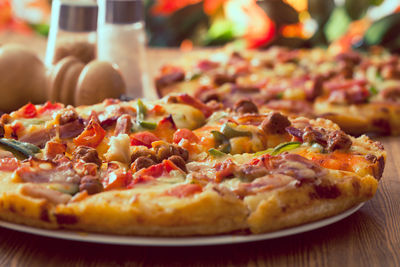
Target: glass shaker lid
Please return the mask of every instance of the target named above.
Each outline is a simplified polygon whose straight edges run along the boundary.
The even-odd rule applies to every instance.
[[[79,32],[83,32],[96,31],[97,25],[98,7],[94,1],[67,1],[65,0],[60,2],[59,23],[59,28],[66,31]]]
[[[102,1],[106,1],[106,22],[114,24],[128,24],[137,22],[142,21],[144,16],[143,13],[144,12],[142,0],[99,0]]]

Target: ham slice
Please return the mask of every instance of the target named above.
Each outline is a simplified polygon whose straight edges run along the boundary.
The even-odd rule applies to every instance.
[[[60,125],[59,130],[59,135],[61,139],[65,139],[72,138],[76,137],[81,134],[85,127],[84,122],[78,119],[71,122],[69,122],[63,125]]]
[[[53,138],[56,134],[56,133],[55,129],[41,129],[43,130],[36,131],[25,135],[18,139],[20,140],[18,141],[30,143],[35,145],[41,148],[43,148],[47,142]]]

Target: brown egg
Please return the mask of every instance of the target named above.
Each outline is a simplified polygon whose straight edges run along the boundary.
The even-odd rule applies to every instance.
[[[43,103],[46,99],[46,89],[47,85],[46,78],[46,71],[43,63],[34,53],[20,45],[8,44],[0,47],[0,110],[3,111],[9,112],[16,109],[29,102],[36,103]]]
[[[74,96],[78,79],[80,74],[84,67],[84,64],[79,60],[73,56],[69,56],[64,58],[54,66],[49,76],[49,81],[48,92],[47,96],[50,101],[54,101],[72,105],[74,104]]]
[[[113,67],[110,63],[101,61],[92,61],[83,69],[79,78],[78,83],[75,94],[75,105],[88,105],[98,103],[102,101],[107,98],[118,98],[122,94],[126,93],[126,88],[125,83],[122,76],[118,70]]]

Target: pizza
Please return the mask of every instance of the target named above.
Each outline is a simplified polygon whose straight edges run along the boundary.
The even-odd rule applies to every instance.
[[[155,82],[159,95],[164,96],[171,93],[187,93],[199,99],[203,102],[234,109],[236,104],[244,100],[249,100],[262,111],[277,110],[289,115],[300,115],[312,118],[327,118],[338,124],[345,132],[355,135],[370,133],[381,135],[400,135],[400,60],[398,56],[390,54],[381,49],[376,49],[368,53],[361,53],[353,51],[338,53],[318,48],[291,50],[279,47],[273,47],[263,51],[233,51],[228,47],[223,50],[200,55],[185,59],[181,64],[163,66]]]
[[[311,119],[299,116],[289,116],[276,111],[261,112],[254,106],[249,110],[247,101],[235,109],[224,109],[212,103],[205,103],[187,94],[172,94],[157,101],[108,99],[96,105],[75,107],[50,102],[40,105],[28,104],[16,111],[2,116],[0,122],[0,219],[15,223],[49,229],[65,229],[113,234],[152,236],[185,236],[242,233],[254,234],[269,232],[310,222],[338,214],[373,197],[384,169],[386,154],[381,144],[364,135],[356,138],[347,134],[336,124],[324,118]]]

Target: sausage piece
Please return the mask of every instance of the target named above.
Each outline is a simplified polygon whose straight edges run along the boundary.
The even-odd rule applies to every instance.
[[[157,157],[154,151],[153,151],[149,149],[144,149],[146,150],[139,150],[133,153],[131,157],[131,162],[133,162],[140,157],[145,157],[150,159],[154,161],[154,162],[158,162]]]
[[[79,117],[77,113],[73,110],[71,109],[67,109],[69,110],[66,110],[60,115],[59,122],[60,125],[64,125],[68,123],[72,122],[79,119]]]
[[[79,189],[82,193],[82,191],[88,191],[86,192],[90,195],[98,193],[103,191],[104,189],[102,184],[98,178],[93,176],[87,175],[83,177],[82,178],[80,182]]]
[[[186,164],[185,160],[182,157],[175,155],[172,156],[167,159],[171,161],[175,164],[175,165],[185,172],[187,172]]]
[[[153,161],[153,160],[147,157],[143,156],[139,157],[138,157],[133,163],[135,170],[138,171],[142,169],[147,168],[157,163]]]
[[[265,120],[261,123],[261,127],[264,132],[268,134],[281,134],[285,133],[285,129],[291,125],[291,123],[287,117],[278,112],[271,112]]]
[[[307,100],[312,101],[323,93],[323,89],[324,77],[321,75],[320,75],[316,77],[315,76],[312,87],[311,86],[310,90],[306,91],[306,96]]]
[[[170,144],[159,144],[159,145],[155,147],[156,154],[159,162],[160,161],[161,161],[175,155],[182,157],[185,161],[187,161],[189,157],[189,154],[187,150],[183,148],[176,145]]]
[[[155,84],[156,82],[156,87],[157,89],[161,89],[177,82],[183,81],[185,77],[185,73],[184,72],[180,70],[176,70],[176,71],[163,75],[156,79]]]
[[[81,160],[87,163],[94,163],[99,166],[101,166],[102,162],[97,153],[96,149],[86,146],[78,146],[74,151],[72,155],[73,160],[78,161],[76,160]]]
[[[252,101],[243,99],[235,103],[234,108],[235,111],[241,114],[250,113],[258,113],[258,109],[257,107]]]
[[[346,135],[343,131],[339,130],[336,130],[336,131],[329,133],[327,140],[327,147],[328,151],[333,151],[338,149],[342,149],[346,150],[350,148],[352,144],[352,142],[348,135]]]
[[[381,92],[381,95],[384,100],[392,101],[394,102],[400,100],[400,87],[389,87],[391,88],[387,88]]]
[[[336,59],[339,61],[340,74],[342,74],[344,78],[352,78],[354,73],[354,69],[356,65],[360,64],[361,60],[361,59],[360,55],[354,52],[348,52],[337,55]]]
[[[218,93],[211,91],[204,93],[201,97],[201,101],[205,103],[207,103],[213,100],[218,101],[216,102],[220,102],[221,101],[221,97]]]
[[[213,79],[213,82],[217,85],[219,86],[224,84],[227,83],[235,83],[236,79],[236,77],[232,75],[229,75],[225,73],[218,73],[217,75],[216,73]]]
[[[395,65],[391,64],[389,66],[389,64],[387,65],[382,67],[381,74],[381,76],[385,79],[400,79],[400,68]]]

